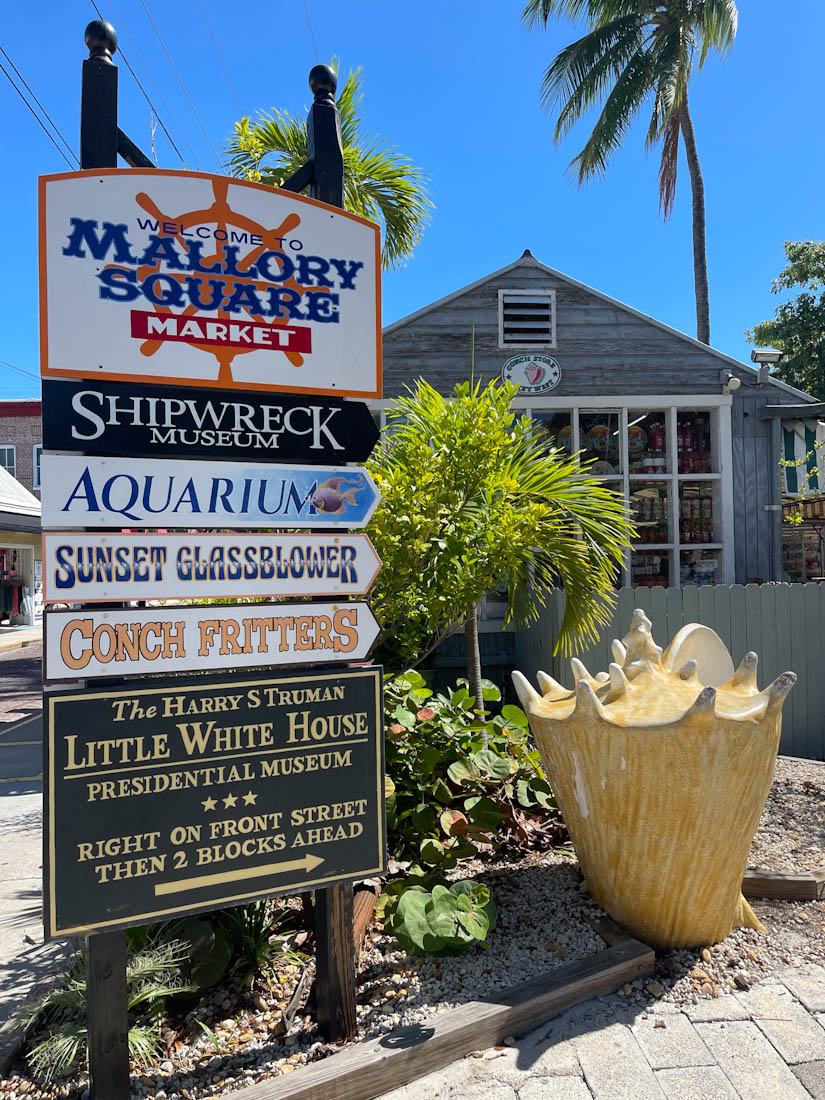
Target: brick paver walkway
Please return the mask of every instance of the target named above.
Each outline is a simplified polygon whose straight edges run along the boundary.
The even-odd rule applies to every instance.
[[[808,965],[783,971],[745,993],[734,993],[682,1009],[663,1001],[635,1010],[618,994],[577,1005],[508,1047],[478,1053],[384,1096],[381,1100],[738,1100],[825,1100],[825,968]]]

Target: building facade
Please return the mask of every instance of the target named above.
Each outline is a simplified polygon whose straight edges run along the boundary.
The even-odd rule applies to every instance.
[[[41,421],[41,402],[37,400],[2,400],[0,404],[0,465],[28,490],[40,499],[40,457],[42,450]]]
[[[680,586],[782,579],[781,445],[765,406],[804,405],[813,398],[537,261],[527,250],[517,261],[384,328],[384,401],[372,403],[378,414],[420,376],[446,395],[471,373],[484,381],[506,375],[521,385],[515,405],[539,423],[556,445],[594,460],[593,471],[629,502],[639,535],[627,556],[617,586]]]

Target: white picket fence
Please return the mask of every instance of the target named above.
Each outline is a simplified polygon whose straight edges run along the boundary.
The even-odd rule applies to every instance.
[[[608,668],[611,640],[626,634],[634,607],[642,608],[653,623],[654,639],[663,647],[685,623],[698,622],[713,628],[726,643],[736,666],[747,651],[755,651],[759,657],[758,681],[763,688],[782,672],[792,670],[799,678],[784,706],[781,753],[811,759],[825,760],[825,584],[797,584],[725,585],[676,588],[621,588],[612,624],[602,634],[598,643],[576,653],[592,674]],[[552,655],[564,608],[564,592],[553,593],[538,623],[518,633],[516,666],[533,680],[538,669],[543,669],[567,686],[574,686],[568,659]]]

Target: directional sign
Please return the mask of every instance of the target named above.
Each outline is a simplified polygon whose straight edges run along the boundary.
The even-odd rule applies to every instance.
[[[378,438],[379,430],[366,403],[318,396],[301,397],[275,393],[262,395],[224,390],[208,390],[105,381],[43,381],[43,445],[46,450],[71,451],[119,456],[217,458],[256,461],[345,463],[367,460]]]
[[[44,454],[41,459],[43,529],[75,527],[144,528],[362,528],[367,524],[381,497],[367,470],[357,467],[261,465],[227,462],[191,462],[170,460],[107,458]]]
[[[173,679],[125,687],[47,693],[44,700],[46,760],[44,770],[45,811],[44,922],[47,939],[161,920],[180,913],[219,908],[254,899],[382,873],[385,866],[383,748],[380,668],[366,667],[307,675],[264,674]]]
[[[44,602],[51,603],[213,598],[366,595],[381,565],[367,535],[353,533],[323,534],[164,534],[84,533],[43,534]]]
[[[210,670],[258,667],[269,665],[302,665],[365,660],[381,629],[365,602],[185,606],[79,611],[47,611],[45,615],[44,661],[46,681]]]
[[[306,197],[259,184],[201,173],[125,168],[43,176],[40,181],[41,372],[44,377],[104,378],[213,388],[381,397],[379,228],[374,223]]]

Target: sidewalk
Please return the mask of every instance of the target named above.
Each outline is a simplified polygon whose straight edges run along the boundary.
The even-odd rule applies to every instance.
[[[21,626],[0,626],[0,652],[28,646],[42,642],[42,626],[25,627]]]
[[[746,993],[733,993],[683,1008],[657,1001],[641,1009],[630,1006],[618,993],[573,1007],[510,1046],[479,1052],[381,1097],[385,1100],[660,1100],[825,1100],[825,969],[811,964],[779,972]]]

